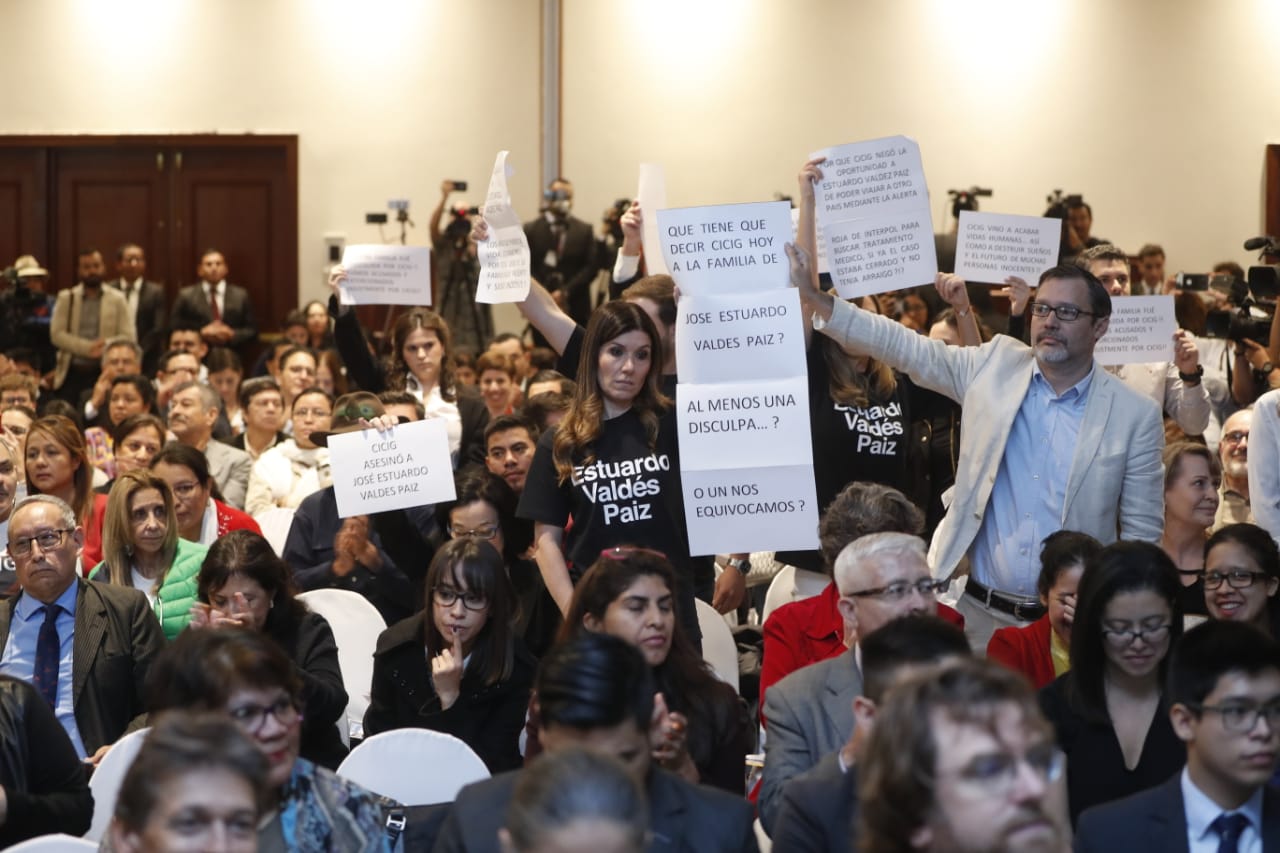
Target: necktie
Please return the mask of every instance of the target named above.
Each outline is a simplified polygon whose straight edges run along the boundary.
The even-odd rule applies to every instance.
[[[1211,823],[1210,828],[1216,831],[1220,838],[1218,853],[1238,853],[1238,841],[1244,830],[1248,825],[1248,819],[1240,813],[1222,813]]]
[[[45,617],[38,634],[33,677],[34,686],[52,707],[56,707],[59,669],[60,663],[60,641],[56,624],[57,618],[62,608],[56,604],[49,604],[42,608]]]
[[[221,322],[221,315],[216,296],[216,285],[209,285],[209,299],[211,308],[212,318],[214,322]]]

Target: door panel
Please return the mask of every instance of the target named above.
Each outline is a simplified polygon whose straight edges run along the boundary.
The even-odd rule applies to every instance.
[[[48,269],[50,259],[46,237],[45,217],[47,208],[46,176],[47,168],[45,149],[36,147],[6,149],[0,153],[0,268],[9,267],[20,255],[33,254]]]

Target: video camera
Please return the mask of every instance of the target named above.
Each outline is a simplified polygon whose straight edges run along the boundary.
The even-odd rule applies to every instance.
[[[465,239],[469,236],[471,228],[470,217],[480,214],[480,210],[477,206],[468,207],[463,205],[448,208],[451,218],[444,231],[445,236],[452,238],[461,238]]]
[[[1280,294],[1280,273],[1276,266],[1260,264],[1249,267],[1245,281],[1222,275],[1185,277],[1197,284],[1200,277],[1206,279],[1207,287],[1186,289],[1206,289],[1210,287],[1226,294],[1230,302],[1238,307],[1234,310],[1210,313],[1206,329],[1206,337],[1225,338],[1238,344],[1247,338],[1264,344],[1269,338],[1277,307],[1277,298]],[[1280,243],[1274,237],[1264,236],[1247,239],[1243,245],[1247,251],[1260,251],[1260,258],[1267,255],[1280,255]],[[1221,283],[1222,278],[1230,279],[1229,289],[1224,289]]]
[[[951,212],[953,217],[958,219],[960,211],[977,211],[979,207],[977,199],[981,197],[992,197],[994,191],[989,188],[982,188],[975,185],[967,189],[954,189],[948,190],[948,195],[952,200]]]

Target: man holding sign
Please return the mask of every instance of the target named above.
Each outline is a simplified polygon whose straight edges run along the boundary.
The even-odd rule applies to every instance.
[[[1034,349],[1003,334],[981,347],[949,347],[820,291],[807,253],[789,245],[793,281],[814,316],[813,326],[840,343],[907,372],[916,382],[963,403],[962,435],[954,498],[932,541],[930,560],[936,578],[951,579],[968,557],[970,576],[958,607],[966,618],[966,630],[975,648],[983,648],[997,627],[1030,623],[1044,614],[1036,593],[1040,542],[1060,528],[1086,532],[1106,543],[1121,538],[1158,542],[1163,522],[1161,451],[1164,433],[1158,408],[1097,367],[1092,348],[1107,329],[1111,298],[1093,275],[1074,266],[1055,266],[1040,277],[1031,330]],[[939,275],[943,295],[965,284],[958,276]]]

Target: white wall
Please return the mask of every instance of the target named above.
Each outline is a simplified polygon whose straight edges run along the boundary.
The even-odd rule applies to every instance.
[[[1094,232],[1133,252],[1145,241],[1164,243],[1170,270],[1203,271],[1220,259],[1251,260],[1240,243],[1262,231],[1264,145],[1280,141],[1280,3],[1275,0],[658,0],[627,3],[565,0],[564,173],[575,180],[580,211],[595,216],[612,198],[635,194],[636,162],[649,159],[666,165],[668,202],[674,206],[769,199],[776,190],[794,194],[796,172],[808,153],[829,145],[903,132],[920,141],[937,229],[945,227],[946,190],[978,184],[996,189],[983,210],[1040,215],[1051,189],[1083,193],[1095,210]]]

